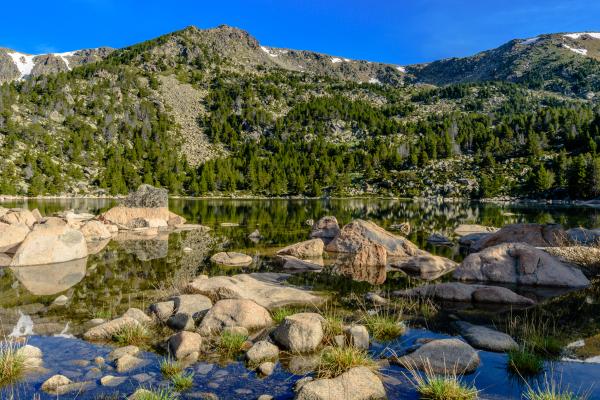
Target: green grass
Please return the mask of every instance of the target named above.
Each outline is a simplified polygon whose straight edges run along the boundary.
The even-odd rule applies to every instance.
[[[401,322],[398,317],[391,314],[378,314],[370,315],[365,313],[365,314],[362,320],[374,339],[381,341],[387,341],[392,340],[403,334],[405,330],[405,326]]]
[[[9,340],[0,343],[0,387],[13,383],[21,377],[25,369],[25,357],[18,353],[18,348],[14,342]]]
[[[234,356],[241,352],[243,345],[247,339],[247,336],[242,334],[228,331],[223,331],[217,341],[216,346],[218,351],[223,355],[230,357]]]
[[[283,307],[273,311],[272,314],[272,318],[276,324],[280,324],[285,318],[286,317],[295,314],[297,311],[291,308],[287,307]]]
[[[129,324],[122,327],[116,332],[112,335],[112,340],[120,345],[129,345],[142,346],[146,344],[151,337],[150,331],[145,325],[141,324]]]
[[[523,376],[535,375],[539,373],[543,370],[543,359],[538,355],[523,347],[508,352],[508,366],[509,370]]]
[[[184,368],[178,361],[174,361],[170,359],[162,359],[160,366],[160,370],[162,374],[165,378],[172,378],[172,377],[182,373]]]
[[[557,357],[562,353],[563,343],[557,338],[558,334],[552,316],[543,315],[535,313],[525,313],[524,315],[518,316],[511,316],[508,322],[509,332],[512,336],[518,338],[521,343],[533,352],[544,357],[548,357],[552,358]]]
[[[326,319],[323,325],[324,342],[331,344],[335,343],[334,342],[334,337],[343,334],[343,330],[344,322],[342,317],[334,313],[329,312],[322,316]]]
[[[174,387],[178,391],[182,391],[189,390],[193,385],[193,373],[191,372],[185,373],[181,372],[171,376],[171,381]]]
[[[330,378],[338,376],[354,367],[363,366],[367,367],[375,371],[378,369],[377,363],[370,357],[366,351],[360,350],[353,347],[332,347],[325,349],[321,352],[317,369],[317,375],[321,378]]]
[[[129,398],[131,399],[136,400],[178,400],[178,396],[174,393],[173,393],[171,389],[165,388],[163,389],[142,389],[142,391],[137,391],[135,395]]]
[[[478,398],[478,391],[476,387],[472,385],[468,385],[461,381],[460,377],[456,372],[440,375],[434,373],[431,366],[428,362],[424,367],[424,373],[419,372],[414,365],[410,365],[406,366],[411,376],[407,377],[420,395],[420,398],[424,400],[474,400]]]
[[[529,385],[527,391],[523,393],[523,399],[528,400],[586,400],[589,396],[585,394],[578,394],[566,388],[562,388],[560,383],[553,379],[548,380],[547,375],[542,385],[537,385],[534,389]]]

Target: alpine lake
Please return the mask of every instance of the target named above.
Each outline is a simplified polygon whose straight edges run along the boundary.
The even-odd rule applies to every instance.
[[[281,200],[172,199],[168,202],[170,210],[186,218],[189,223],[207,225],[211,230],[186,230],[146,239],[111,240],[98,245],[97,253],[59,268],[52,265],[0,269],[0,317],[2,334],[19,337],[42,350],[44,373],[26,374],[20,381],[0,388],[1,399],[124,399],[140,387],[166,387],[170,383],[160,373],[160,363],[166,356],[166,350],[160,346],[149,346],[141,353],[147,364],[133,372],[98,371],[93,360],[98,356],[106,357],[117,345],[87,342],[80,338],[91,320],[117,318],[132,306],[145,310],[178,283],[201,274],[211,276],[258,272],[285,272],[281,260],[274,254],[279,248],[308,239],[311,228],[305,221],[329,215],[335,216],[341,226],[357,218],[369,220],[390,231],[393,224],[408,222],[412,228],[408,238],[421,249],[461,262],[465,255],[455,240],[453,245],[435,246],[425,240],[435,231],[454,239],[453,230],[460,224],[468,223],[499,227],[513,223],[559,223],[565,228],[577,227],[600,228],[600,209],[580,206],[507,204],[462,202],[409,201],[377,199]],[[513,286],[514,292],[538,299],[536,305],[526,309],[458,304],[431,303],[427,308],[405,315],[406,331],[398,337],[387,341],[373,339],[368,352],[375,359],[383,359],[392,354],[402,354],[424,338],[458,337],[451,321],[463,320],[509,332],[515,321],[533,321],[541,331],[564,349],[574,341],[600,333],[600,280],[591,276],[592,286],[574,291]],[[543,373],[524,377],[509,371],[507,354],[479,350],[481,362],[476,372],[462,376],[464,382],[476,385],[481,399],[519,399],[528,388],[554,381],[592,399],[600,399],[600,363],[567,361],[563,352],[544,357]],[[178,393],[178,398],[256,399],[266,393],[278,400],[294,398],[294,383],[309,372],[290,371],[289,361],[282,359],[269,377],[263,377],[247,367],[242,354],[229,357],[208,357],[187,368],[193,375],[193,388]],[[329,296],[328,311],[351,317],[369,311],[369,304],[363,301],[366,292],[382,294],[423,284],[422,279],[399,271],[388,271],[384,283],[374,284],[338,274],[328,268],[326,256],[324,270],[293,273],[288,282]],[[25,200],[0,203],[4,207],[36,208],[45,216],[68,209],[97,215],[115,205],[117,201],[106,199],[58,199],[54,200]],[[393,364],[383,364],[380,373],[389,399],[419,399],[408,370]],[[59,373],[76,382],[89,382],[84,390],[59,396],[42,392],[41,385],[47,378]],[[245,253],[254,259],[248,267],[225,267],[211,263],[210,255],[223,250]],[[99,379],[108,373],[121,378],[118,385],[108,387],[100,384]],[[451,273],[432,281],[451,281]],[[260,232],[260,239],[248,238],[256,229]]]

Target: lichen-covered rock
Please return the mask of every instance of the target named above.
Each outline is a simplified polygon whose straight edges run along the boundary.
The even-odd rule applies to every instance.
[[[227,299],[216,302],[214,306],[207,312],[199,326],[198,331],[204,335],[217,334],[221,332],[223,328],[237,326],[244,327],[250,331],[263,328],[272,325],[273,321],[268,311],[263,307],[251,300],[243,299]]]
[[[296,400],[375,400],[387,398],[384,386],[378,376],[369,369],[365,367],[355,367],[337,377],[330,379],[318,379],[306,382],[299,389],[295,397]]]
[[[286,349],[295,353],[309,353],[315,351],[321,343],[323,338],[323,326],[324,318],[318,314],[314,313],[300,313],[285,317],[284,321],[278,326],[272,334],[274,340]]]
[[[320,239],[313,239],[301,242],[290,245],[281,249],[276,253],[279,255],[284,255],[293,256],[299,258],[310,258],[322,256],[324,248],[324,242]]]
[[[346,253],[357,253],[364,245],[375,244],[383,246],[386,250],[388,256],[400,256],[398,257],[413,256],[419,254],[420,250],[406,238],[393,235],[377,225],[373,222],[357,219],[344,226],[339,235],[326,246],[326,250],[331,252]]]
[[[454,272],[454,278],[463,281],[475,281],[507,283],[530,285],[568,287],[587,287],[590,283],[581,270],[567,265],[543,251],[524,243],[504,243],[491,247],[487,247],[483,251],[469,255]]]
[[[480,365],[480,359],[476,350],[466,343],[458,339],[450,338],[452,339],[443,339],[433,340],[424,344],[413,352],[401,357],[392,357],[391,361],[408,368],[416,368],[422,370],[430,370],[437,374],[450,374],[455,373],[460,374],[473,372]]]

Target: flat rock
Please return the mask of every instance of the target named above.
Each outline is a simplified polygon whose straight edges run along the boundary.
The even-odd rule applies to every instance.
[[[458,236],[464,236],[472,234],[487,234],[496,232],[499,230],[498,228],[480,225],[474,224],[461,224],[454,230],[454,234]]]
[[[454,278],[463,281],[474,281],[508,283],[527,285],[569,287],[584,287],[589,285],[590,283],[581,270],[567,265],[543,251],[524,243],[504,243],[491,247],[487,247],[483,251],[469,255],[454,272]]]
[[[128,317],[121,317],[115,319],[96,326],[91,328],[83,334],[84,339],[89,340],[106,340],[112,338],[113,335],[118,332],[122,329],[127,326],[134,325],[140,325],[140,323],[135,319]]]
[[[253,262],[252,257],[245,254],[236,252],[220,252],[215,254],[211,257],[211,261],[218,264],[229,266],[245,266],[249,265]]]
[[[480,359],[476,350],[466,343],[458,339],[453,338],[449,339],[443,339],[433,340],[426,343],[413,352],[401,357],[394,357],[390,361],[409,368],[413,367],[422,370],[426,370],[431,368],[432,372],[439,374],[450,374],[454,373],[459,374],[474,372],[480,363]]]
[[[318,257],[322,256],[324,248],[324,243],[322,239],[317,238],[290,245],[281,249],[276,253],[279,255],[284,255],[293,256],[299,258],[307,258]]]
[[[364,244],[377,244],[383,246],[386,250],[388,256],[396,256],[401,257],[418,255],[420,251],[415,245],[405,238],[393,235],[377,225],[373,222],[357,219],[344,226],[339,235],[326,246],[326,250],[331,252],[346,253],[357,253]]]
[[[321,238],[326,240],[330,240],[336,237],[340,232],[340,228],[337,220],[335,216],[326,216],[321,218],[316,222],[312,226],[312,230],[310,236],[312,238]]]
[[[19,245],[26,237],[30,231],[29,227],[25,223],[12,224],[0,223],[0,253],[14,253]]]
[[[324,299],[309,292],[295,287],[282,285],[277,279],[271,280],[268,278],[272,276],[278,277],[286,275],[246,274],[240,274],[232,276],[199,277],[189,284],[186,289],[186,293],[196,293],[205,295],[214,302],[224,299],[246,299],[251,300],[264,307],[270,309],[294,305],[318,305],[323,303]]]
[[[533,305],[534,301],[526,297],[521,296],[506,288],[493,286],[481,285],[471,285],[458,282],[446,282],[448,283],[430,284],[421,286],[411,289],[393,292],[393,295],[399,297],[420,297],[431,298],[443,301],[448,301],[501,304],[526,305]]]
[[[484,326],[474,325],[464,321],[455,322],[455,325],[465,340],[470,344],[476,348],[486,350],[497,352],[506,352],[516,348],[519,346],[510,335]]]
[[[560,246],[567,238],[567,234],[560,225],[554,224],[543,225],[537,224],[514,224],[507,225],[498,231],[475,242],[471,247],[471,251],[479,251],[483,249],[505,243],[524,243],[536,247],[553,247]]]
[[[282,323],[276,328],[272,334],[273,339],[284,348],[295,353],[309,353],[315,351],[321,343],[324,334],[322,325],[325,319],[320,315],[315,313],[300,313],[285,317]]]
[[[204,335],[217,334],[221,332],[225,327],[235,327],[233,326],[244,327],[250,331],[263,328],[272,325],[273,321],[268,310],[263,307],[252,300],[244,299],[227,299],[217,301],[213,307],[207,312],[199,326],[198,331]]]
[[[452,245],[452,241],[447,237],[439,233],[432,233],[427,239],[428,242],[434,245],[441,245],[443,246]]]
[[[115,224],[123,228],[129,229],[136,226],[136,221],[157,220],[168,222],[171,217],[171,215],[167,207],[160,207],[156,208],[148,207],[135,207],[115,206],[102,214],[101,219],[110,223]],[[145,221],[143,225],[147,225]]]
[[[279,258],[285,261],[284,262],[283,268],[287,270],[306,271],[304,270],[314,271],[318,271],[322,269],[324,265],[324,261],[322,257],[315,258],[309,259],[300,259],[296,257],[292,256],[285,255],[280,255]]]
[[[15,267],[33,265],[60,263],[84,258],[88,255],[86,242],[82,233],[67,226],[58,226],[42,224],[36,224],[32,231],[29,233],[16,252],[10,265]]]
[[[406,258],[394,259],[389,261],[390,267],[408,271],[413,273],[426,274],[441,272],[446,271],[450,271],[456,268],[458,264],[451,260],[444,257],[432,255],[428,253]]]
[[[100,382],[102,386],[111,387],[115,387],[120,385],[126,382],[127,381],[127,377],[118,377],[110,375],[106,375],[100,379]]]
[[[387,398],[384,386],[378,376],[366,367],[355,367],[335,378],[329,379],[318,379],[307,382],[302,385],[296,395],[295,400],[368,400],[385,399]]]

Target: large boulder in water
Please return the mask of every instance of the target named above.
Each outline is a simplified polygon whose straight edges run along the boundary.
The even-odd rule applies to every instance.
[[[60,263],[87,257],[88,253],[85,239],[82,233],[65,225],[45,223],[35,225],[33,230],[29,233],[16,252],[12,260],[11,265],[16,267],[21,266]]]
[[[376,374],[368,368],[362,367],[355,367],[332,379],[319,379],[310,381],[301,385],[295,397],[295,400],[337,400],[341,399],[348,400],[378,400],[387,398],[386,392],[382,382]]]
[[[271,309],[285,306],[298,305],[318,305],[323,303],[324,299],[307,291],[287,285],[283,285],[278,282],[279,277],[286,277],[289,275],[281,274],[258,273],[254,274],[242,274],[231,276],[217,276],[209,278],[205,276],[201,276],[192,281],[186,288],[186,293],[195,293],[202,294],[210,298],[214,302],[224,299],[247,299],[252,300],[264,307]]]
[[[131,208],[168,208],[168,190],[161,188],[157,188],[147,184],[141,184],[135,192],[130,193],[122,202],[123,206]]]
[[[25,224],[22,223],[9,225],[5,223],[0,223],[0,253],[13,253],[16,249],[19,244],[26,238],[30,231],[29,227]]]
[[[484,249],[480,252],[469,255],[454,272],[454,278],[463,281],[481,281],[530,285],[566,287],[581,287],[588,286],[590,282],[579,269],[567,265],[543,251],[524,243],[505,243]]]
[[[506,352],[518,348],[518,344],[516,342],[510,335],[484,326],[476,325],[463,321],[459,321],[454,324],[465,340],[470,344],[476,348],[486,350],[497,352]]]
[[[498,228],[480,225],[474,224],[461,224],[454,230],[454,234],[461,237],[473,234],[485,234],[497,232],[499,230]]]
[[[545,225],[535,224],[514,224],[507,225],[498,231],[482,238],[476,242],[471,247],[471,251],[477,251],[503,243],[524,243],[536,247],[553,247],[560,246],[568,237],[567,233],[563,230],[561,226],[557,224],[549,224]]]
[[[241,327],[249,330],[254,330],[264,328],[273,324],[273,321],[268,310],[251,300],[237,299],[227,299],[218,301],[206,314],[199,326],[198,331],[204,335],[219,334],[224,328],[231,327]]]
[[[279,255],[287,255],[296,257],[301,259],[306,258],[310,258],[322,256],[324,248],[324,244],[323,240],[319,239],[313,239],[293,244],[283,248],[276,252]]]
[[[402,257],[420,254],[420,250],[415,245],[405,238],[393,235],[377,225],[373,222],[357,219],[344,226],[338,236],[326,246],[326,250],[331,252],[346,253],[356,253],[364,246],[370,244],[377,244],[383,246],[386,250],[388,256],[397,256]]]
[[[372,244],[366,243],[361,246],[356,253],[348,254],[343,254],[337,257],[333,266],[332,271],[337,274],[346,276],[356,281],[364,281],[373,284],[381,284],[385,282],[387,274],[386,268],[387,256],[387,252],[385,248],[378,244]]]
[[[468,344],[458,339],[457,338],[433,340],[424,344],[413,352],[401,357],[394,357],[391,361],[409,368],[414,368],[439,374],[460,374],[473,372],[480,365],[480,359],[478,353]]]
[[[330,240],[334,238],[339,234],[340,230],[338,222],[335,216],[326,216],[321,218],[313,224],[312,229],[310,236],[312,238],[320,238],[326,241]]]
[[[167,207],[149,208],[134,208],[122,206],[116,206],[107,211],[101,216],[103,220],[107,221],[125,228],[132,229],[136,227],[140,227],[140,224],[145,225],[141,227],[148,227],[152,225],[156,225],[156,221],[165,221],[165,226],[172,217]]]

